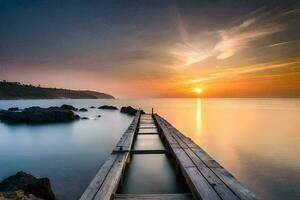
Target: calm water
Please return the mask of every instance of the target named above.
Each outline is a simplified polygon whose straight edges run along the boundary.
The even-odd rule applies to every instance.
[[[129,105],[142,108],[149,112],[152,107],[186,135],[190,137],[233,174],[242,182],[264,199],[300,199],[300,99],[147,99],[143,100],[41,100],[19,101],[0,101],[0,108],[5,109],[12,106],[26,107],[36,105],[47,107],[67,103],[79,107],[99,106],[105,104],[120,106]],[[30,126],[26,125],[8,126],[0,123],[0,179],[15,173],[21,169],[40,177],[46,176],[50,178],[55,193],[60,200],[77,199],[83,191],[111,151],[130,122],[132,118],[117,111],[108,111],[91,109],[87,112],[79,115],[94,118],[99,114],[103,116],[99,119],[84,120],[68,124]],[[151,158],[155,161],[168,168],[168,164],[165,158]],[[141,158],[134,158],[133,168],[140,165]],[[170,180],[174,178],[169,174],[164,174],[164,180]],[[143,171],[135,171],[141,174],[148,175]],[[146,144],[151,146],[149,139]],[[137,179],[132,183],[138,183]],[[155,144],[155,137],[152,142]]]

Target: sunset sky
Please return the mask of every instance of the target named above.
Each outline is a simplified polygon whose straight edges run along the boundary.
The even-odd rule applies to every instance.
[[[180,1],[154,0],[137,1],[115,0],[110,1],[88,0],[61,1],[51,0],[0,0],[0,79],[53,87],[94,90],[109,93],[117,97],[133,98],[138,97],[291,97],[300,96],[300,1],[277,0],[225,1],[199,0],[195,1],[184,0]]]

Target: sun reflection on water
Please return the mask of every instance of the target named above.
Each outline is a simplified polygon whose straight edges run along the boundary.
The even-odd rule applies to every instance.
[[[196,127],[197,133],[202,133],[202,103],[200,98],[197,98],[196,101],[196,112],[195,110],[196,116]]]

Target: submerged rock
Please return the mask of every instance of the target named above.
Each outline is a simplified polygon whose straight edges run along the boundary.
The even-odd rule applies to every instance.
[[[103,106],[98,107],[98,109],[103,109],[114,110],[118,110],[118,108],[114,106],[103,105]]]
[[[20,109],[17,107],[12,107],[7,110],[9,111],[18,111]]]
[[[86,117],[82,117],[79,119],[84,120],[88,120],[90,118]]]
[[[78,110],[81,112],[85,112],[89,111],[85,108],[82,108]]]
[[[138,110],[130,106],[126,106],[128,107],[122,107],[120,111],[121,113],[125,113],[131,115],[135,116],[134,115],[140,110]],[[141,111],[143,115],[145,113],[142,109]]]
[[[0,192],[5,195],[6,192],[6,196],[9,192],[19,191],[20,190],[22,191],[27,195],[33,194],[34,196],[45,200],[54,200],[55,196],[51,188],[50,182],[48,178],[41,178],[39,179],[31,175],[24,172],[18,172],[18,173],[3,180],[0,184]]]
[[[63,104],[60,108],[73,111],[77,111],[78,109],[71,105],[65,104]]]
[[[101,116],[102,115],[97,115],[97,118],[100,118]]]
[[[94,106],[90,106],[90,108],[95,109],[97,107]]]
[[[4,111],[0,111],[0,120],[5,123],[23,123],[34,124],[45,123],[64,122],[69,122],[75,120],[79,118],[71,111],[66,109],[64,109],[57,107],[44,108],[36,107],[29,107],[20,112]]]

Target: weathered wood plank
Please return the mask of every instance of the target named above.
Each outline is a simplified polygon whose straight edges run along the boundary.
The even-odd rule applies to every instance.
[[[138,133],[158,133],[158,130],[155,128],[151,128],[153,129],[139,129]]]
[[[139,130],[148,129],[156,129],[156,126],[152,125],[154,126],[139,126]]]
[[[176,157],[176,160],[178,160],[178,164],[182,167],[185,168],[192,167],[196,167],[195,165],[189,157],[185,152],[184,150],[180,148],[175,148],[177,149],[173,149],[173,151]]]
[[[165,138],[166,138],[169,144],[173,144],[180,145],[178,143],[173,136],[169,134],[165,134]]]
[[[192,194],[116,194],[115,198],[113,199],[118,200],[193,200],[193,198]]]
[[[159,149],[153,150],[155,149],[151,150],[134,150],[136,149],[129,151],[133,154],[165,154],[169,152],[167,149]]]
[[[212,170],[206,167],[199,168],[198,166],[198,169],[201,173],[215,190],[218,194],[223,200],[239,200],[239,198],[231,191],[229,187],[225,184],[216,176]]]
[[[154,133],[148,132],[150,133],[137,133],[140,135],[158,135],[158,132],[152,132]]]
[[[179,135],[173,134],[173,137],[178,143],[181,147],[181,148],[185,149],[189,148],[187,144],[183,141],[182,140],[180,137],[177,136]]]
[[[252,192],[246,188],[233,177],[228,171],[223,168],[212,168],[213,172],[228,186],[229,186],[232,191],[242,200],[258,200],[259,198]]]
[[[118,184],[121,178],[123,170],[125,166],[126,161],[129,155],[129,153],[124,153],[120,154],[117,154],[117,158],[113,165],[105,180],[96,194],[94,198],[94,200],[110,200],[115,192],[118,186]]]
[[[191,149],[184,149],[184,150],[194,163],[197,167],[200,172],[223,200],[238,200],[238,197],[221,181],[205,164]]]
[[[197,199],[206,200],[221,200],[221,199],[213,188],[202,175],[197,168],[198,167],[192,167],[188,168],[185,168],[185,170],[183,170],[183,173],[192,192]]]
[[[196,166],[202,168],[206,167],[206,166],[198,156],[194,154],[194,152],[189,149],[184,149],[184,150],[189,157],[195,165]]]
[[[81,200],[93,200],[96,194],[104,181],[106,177],[113,165],[116,160],[117,156],[112,154],[109,157],[102,166],[94,178],[85,191],[82,195],[80,199]]]
[[[191,148],[192,151],[208,166],[206,167],[213,168],[222,168],[222,166],[212,158],[203,150],[199,147],[195,147],[197,148]]]

